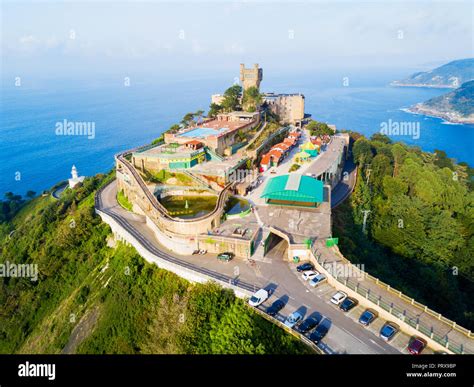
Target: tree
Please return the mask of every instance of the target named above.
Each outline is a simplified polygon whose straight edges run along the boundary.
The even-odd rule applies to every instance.
[[[393,177],[397,176],[398,172],[398,171],[404,160],[406,156],[407,152],[404,147],[400,144],[399,143],[395,143],[391,148],[392,155],[393,155],[394,162]]]
[[[240,302],[235,302],[225,313],[221,320],[215,323],[209,333],[211,340],[211,345],[212,353],[217,354],[265,354],[265,347],[260,343],[253,341],[253,329],[254,323],[252,317],[246,307]]]
[[[30,199],[32,199],[36,194],[36,192],[31,190],[29,190],[28,192],[27,190],[26,196]]]
[[[240,101],[240,96],[242,91],[242,87],[239,85],[234,85],[230,87],[224,92],[224,97],[222,102],[222,106],[223,108],[226,112],[230,112],[236,110],[239,105]]]
[[[435,152],[436,159],[434,163],[439,167],[442,168],[446,167],[452,170],[454,170],[454,166],[452,161],[447,156],[446,152],[439,150],[435,149],[434,154]]]
[[[312,120],[307,124],[306,128],[311,132],[309,133],[313,136],[321,136],[330,135],[334,134],[334,131],[325,123],[320,122],[313,120]]]
[[[222,106],[215,103],[211,103],[209,108],[208,117],[212,117],[213,118],[217,116],[223,109],[223,107]]]
[[[250,87],[244,91],[243,96],[243,105],[245,110],[249,112],[255,112],[261,104],[263,99],[261,94],[260,93],[258,88],[254,86]]]
[[[185,115],[181,121],[181,124],[185,127],[189,126],[192,121],[193,123],[195,113],[191,113],[191,112]]]
[[[353,152],[354,160],[358,163],[363,166],[363,164],[368,163],[370,163],[373,157],[372,149],[370,144],[368,140],[363,137],[361,137],[354,143],[353,148]]]
[[[178,132],[181,128],[182,127],[178,124],[174,124],[166,131],[169,133],[174,133]]]
[[[390,138],[386,135],[376,132],[378,133],[374,133],[371,137],[371,140],[374,141],[378,141],[386,144],[390,144],[391,142]]]
[[[14,195],[13,192],[6,192],[4,196],[5,196],[5,198],[9,201],[13,200]]]

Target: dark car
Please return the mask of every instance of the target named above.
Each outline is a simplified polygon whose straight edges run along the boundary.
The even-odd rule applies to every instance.
[[[358,301],[355,299],[347,297],[339,306],[342,311],[347,312],[354,308],[354,307],[358,305]]]
[[[360,323],[365,326],[367,326],[371,324],[376,318],[377,316],[375,312],[368,309],[367,310],[363,312],[359,319],[359,323]]]
[[[298,272],[302,272],[312,270],[314,269],[314,267],[311,263],[307,262],[304,263],[296,267]]]
[[[275,316],[280,310],[284,308],[285,304],[282,300],[277,300],[273,302],[271,306],[269,306],[266,312],[267,314],[271,316]]]
[[[422,339],[418,337],[414,336],[410,340],[409,344],[407,348],[408,352],[415,355],[421,354],[421,353],[426,346],[426,342]]]
[[[320,321],[320,318],[313,317],[309,317],[303,321],[296,329],[299,332],[303,334],[309,331],[315,327],[317,326]]]
[[[224,252],[226,253],[221,253],[217,255],[217,259],[221,261],[228,262],[234,257],[234,254],[231,252]]]
[[[320,324],[311,334],[308,338],[316,344],[317,344],[325,337],[329,329],[327,326],[323,325]]]
[[[388,322],[386,323],[385,323],[380,332],[380,336],[383,340],[388,341],[390,341],[396,334],[399,330],[399,329],[395,324]]]

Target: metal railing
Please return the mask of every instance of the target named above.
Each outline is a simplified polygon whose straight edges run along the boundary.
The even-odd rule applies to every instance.
[[[186,219],[177,219],[172,217],[167,210],[150,191],[139,174],[126,158],[126,156],[140,148],[136,148],[133,150],[127,151],[120,153],[115,156],[127,169],[132,175],[147,199],[153,207],[155,209],[165,218],[169,221],[180,223],[191,223],[206,219],[215,215],[217,211],[222,210],[227,198],[227,192],[231,187],[233,183],[228,183],[220,193],[215,207],[212,211],[198,218]]]
[[[401,306],[387,300],[383,296],[376,294],[369,288],[362,286],[358,280],[344,277],[333,276],[337,281],[380,307],[389,313],[397,319],[408,324],[413,328],[431,338],[438,343],[457,354],[473,353],[465,348],[463,344],[452,340],[446,335],[442,335],[437,332],[433,326],[426,325],[426,322],[420,321],[420,318],[412,312]],[[401,299],[421,309],[446,324],[451,328],[455,329],[455,327],[459,328],[456,323],[441,316],[441,314],[431,311],[425,306],[417,302],[411,298],[385,284],[376,278],[366,273],[359,269],[363,273],[364,277],[373,280],[374,283],[384,288]],[[310,249],[317,262],[323,267],[326,262],[316,248]],[[472,334],[470,330],[463,328],[457,330],[466,335],[470,339]]]

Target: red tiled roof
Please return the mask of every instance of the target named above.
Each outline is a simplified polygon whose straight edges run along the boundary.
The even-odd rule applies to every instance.
[[[264,155],[261,160],[260,164],[263,165],[268,165],[270,163],[270,159],[271,155],[268,153]]]
[[[192,145],[202,145],[202,142],[197,140],[191,140],[189,141],[188,141],[184,144],[189,145],[187,144]]]
[[[285,151],[289,149],[291,147],[287,144],[283,143],[280,143],[275,145],[270,149],[274,150],[272,149],[281,149]]]
[[[268,155],[274,156],[272,157],[279,159],[282,157],[282,152],[280,152],[280,151],[276,149],[269,150]]]

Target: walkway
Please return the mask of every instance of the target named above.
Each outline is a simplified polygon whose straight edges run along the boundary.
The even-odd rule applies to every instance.
[[[217,261],[214,255],[209,254],[203,255],[179,256],[175,255],[162,246],[151,231],[146,225],[142,216],[133,214],[120,207],[116,200],[116,181],[105,187],[98,195],[96,202],[96,207],[114,218],[126,230],[134,235],[141,245],[158,257],[182,266],[205,274],[222,281],[231,282],[245,290],[253,291],[261,287],[271,287],[275,289],[275,293],[265,305],[268,306],[276,297],[286,299],[288,303],[279,317],[280,320],[296,309],[304,310],[307,315],[318,313],[324,316],[326,323],[330,324],[331,328],[326,338],[319,346],[327,353],[398,353],[403,348],[397,348],[387,344],[369,330],[355,323],[351,319],[328,302],[329,298],[334,291],[330,286],[324,286],[315,290],[309,287],[294,270],[294,265],[283,260],[285,245],[280,245],[272,250],[269,261],[263,262],[248,260],[236,259],[227,264]]]

